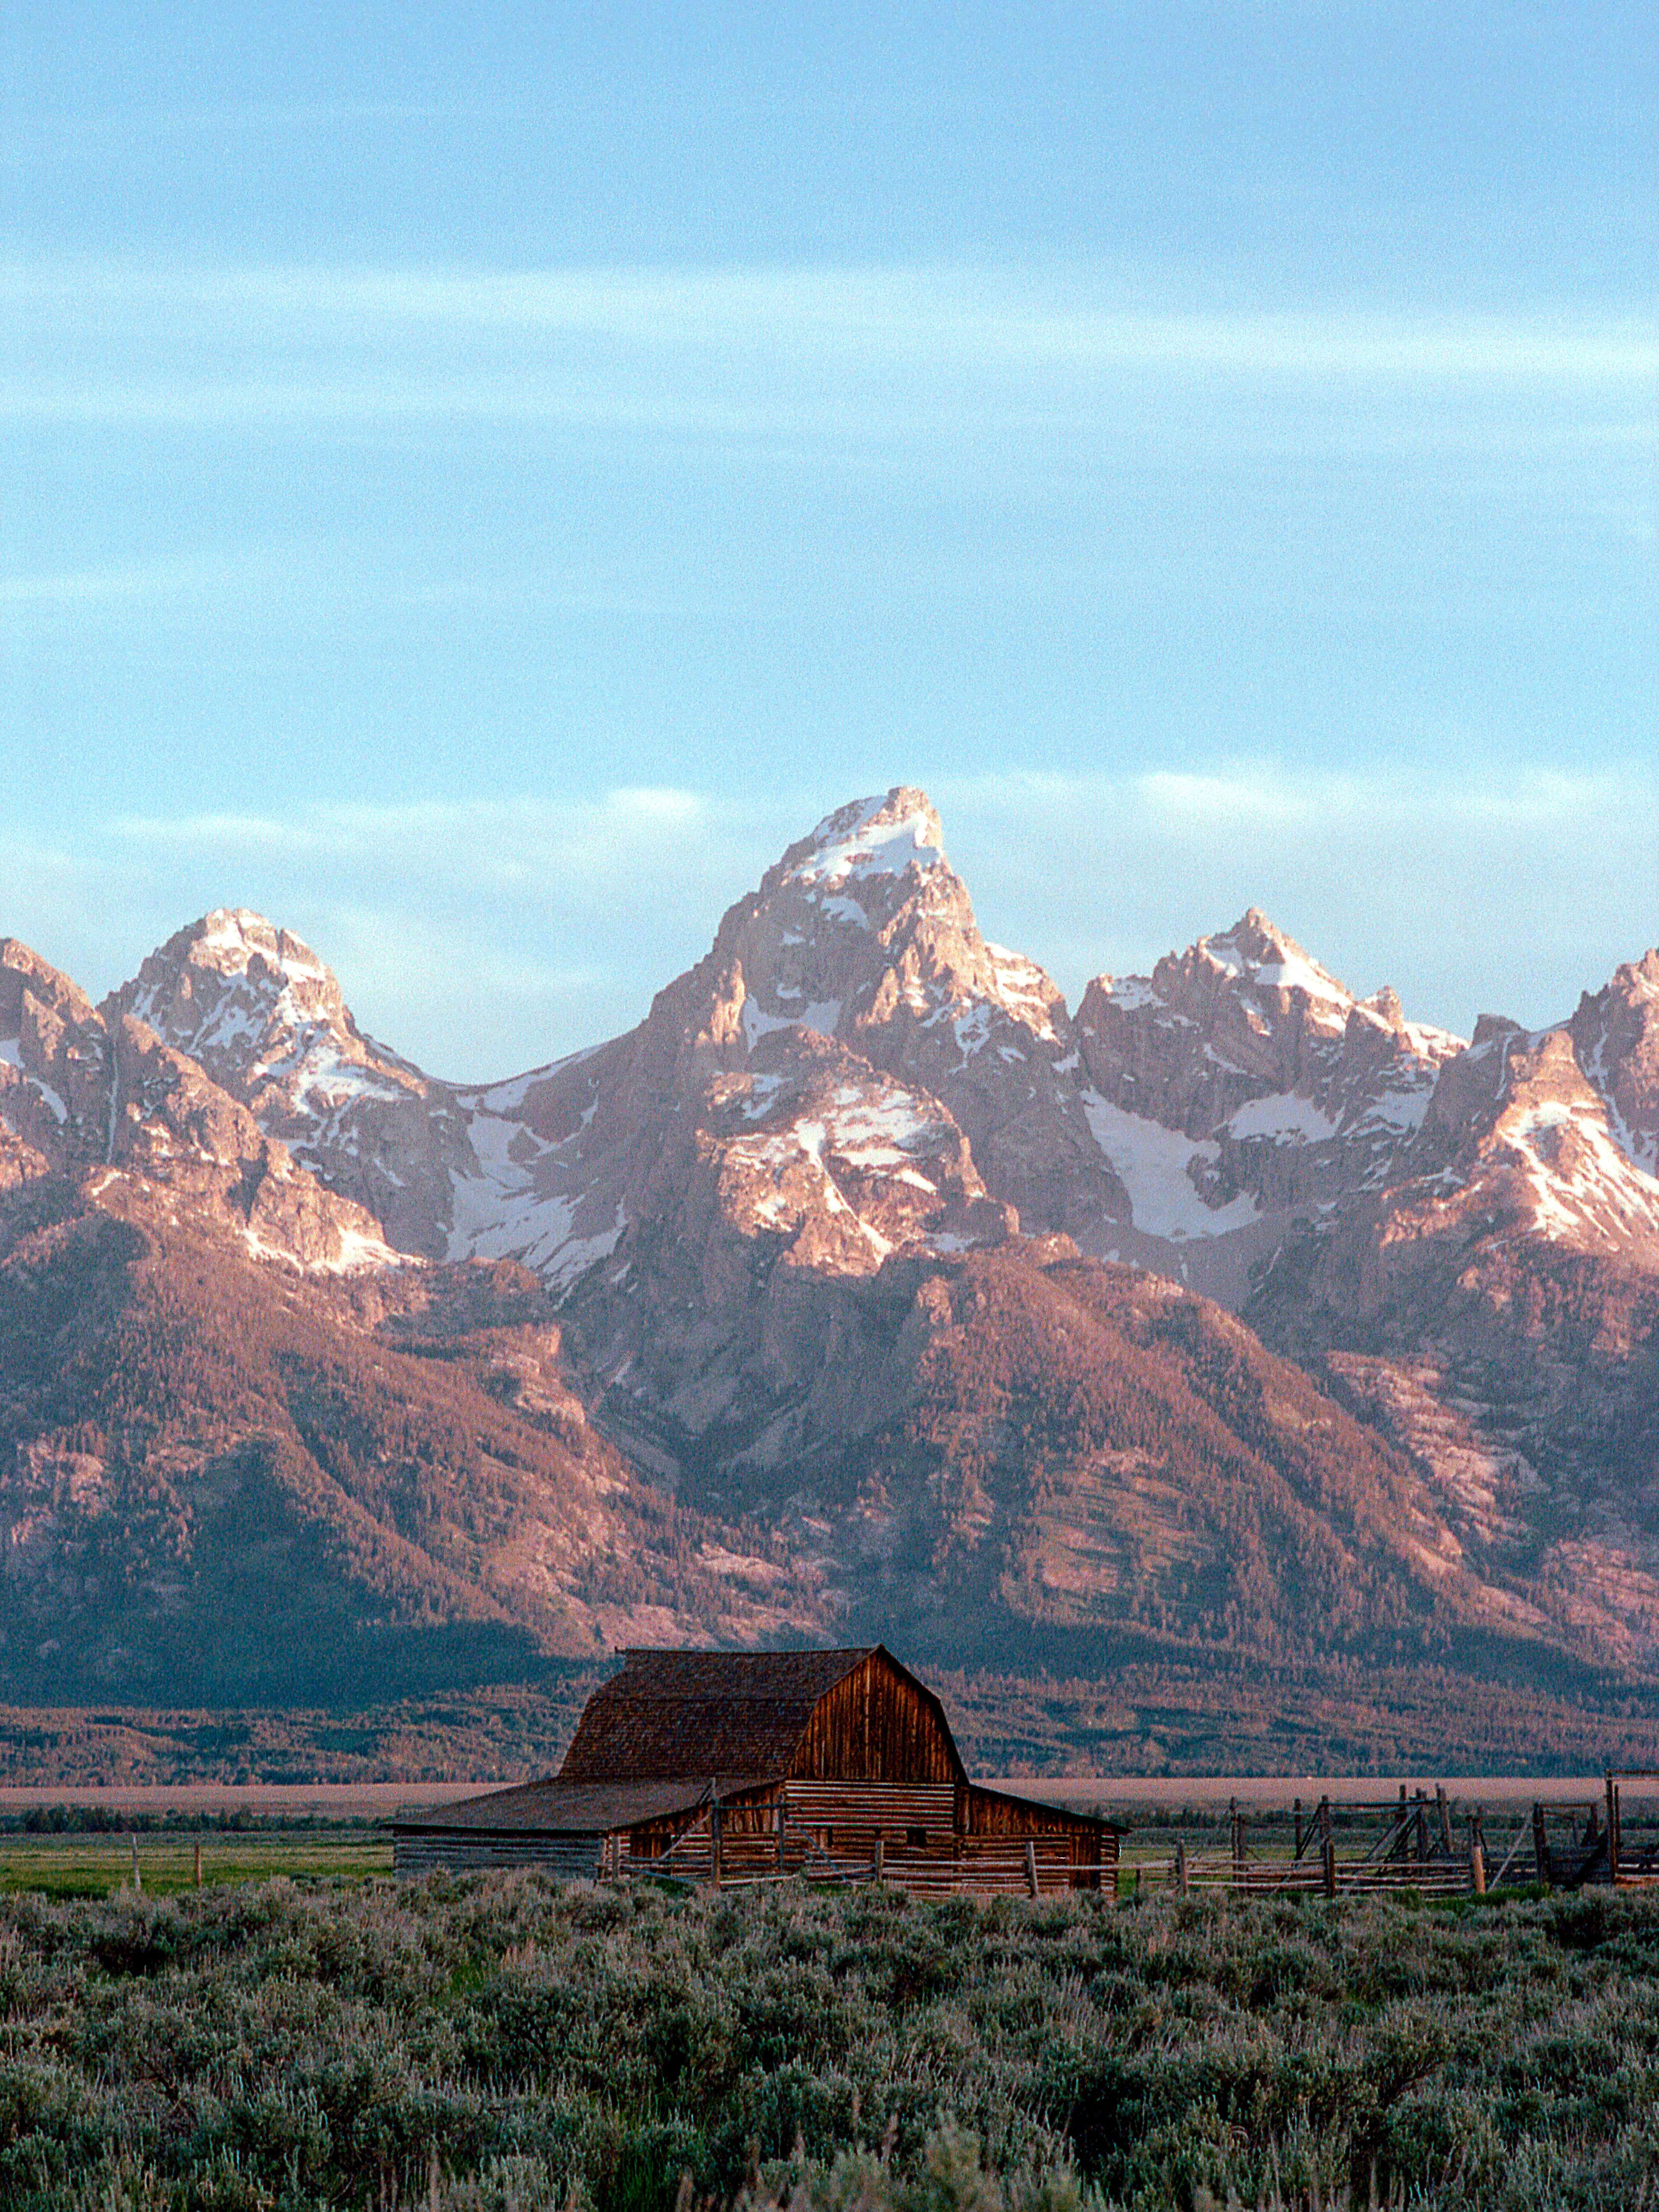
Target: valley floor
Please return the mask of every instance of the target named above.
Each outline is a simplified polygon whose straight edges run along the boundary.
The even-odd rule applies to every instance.
[[[286,1880],[90,1901],[0,1898],[0,2202],[24,2209],[238,2207],[238,2212],[414,2202],[465,2212],[666,2212],[678,2203],[853,2212],[1084,2212],[1084,2207],[1404,2203],[1504,2212],[1639,2204],[1659,2167],[1659,1898],[1606,1893],[1442,1909],[1394,1901],[919,1903],[885,1890],[674,1895],[510,1876],[413,1885]]]
[[[927,1668],[971,1772],[1054,1778],[1141,1779],[1175,1784],[1208,1778],[1517,1776],[1563,1778],[1659,1765],[1659,1686],[1609,1677],[1569,1692],[1408,1666],[1378,1668],[1357,1662],[1279,1669],[1244,1656],[1204,1668],[1130,1656],[1085,1677]],[[533,1686],[509,1682],[343,1711],[260,1706],[218,1711],[62,1703],[0,1705],[0,1790],[265,1785],[295,1791],[325,1785],[389,1788],[395,1798],[360,1809],[393,1810],[402,1791],[540,1777],[556,1770],[588,1695],[612,1669],[608,1666],[556,1671]]]

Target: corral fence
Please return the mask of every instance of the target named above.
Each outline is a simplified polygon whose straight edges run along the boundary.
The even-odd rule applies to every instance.
[[[1182,1894],[1218,1890],[1256,1893],[1317,1893],[1328,1896],[1409,1889],[1421,1895],[1483,1893],[1488,1887],[1485,1842],[1479,1812],[1455,1816],[1443,1789],[1409,1796],[1402,1785],[1397,1798],[1334,1805],[1328,1796],[1308,1807],[1297,1798],[1287,1816],[1282,1809],[1243,1811],[1235,1798],[1228,1807],[1225,1844],[1194,1844],[1177,1837],[1166,1857],[1142,1857],[1138,1870],[1142,1885],[1172,1889]]]
[[[921,1895],[1004,1893],[1040,1897],[1116,1887],[1115,1858],[1099,1864],[1075,1863],[1069,1838],[1041,1836],[1023,1838],[958,1837],[947,1850],[893,1845],[877,1837],[869,1853],[827,1850],[811,1825],[789,1820],[782,1807],[766,1808],[769,1825],[762,1832],[737,1827],[722,1818],[722,1806],[712,1800],[664,1850],[646,1857],[629,1853],[623,1834],[607,1837],[599,1868],[603,1877],[677,1880],[720,1888],[754,1887],[799,1876],[813,1882],[844,1886],[884,1881]]]
[[[1574,1888],[1591,1884],[1637,1887],[1659,1885],[1659,1771],[1607,1771],[1601,1798],[1534,1807],[1532,1846],[1534,1879],[1550,1886]]]
[[[1607,1772],[1601,1796],[1577,1801],[1537,1801],[1528,1810],[1494,1817],[1490,1833],[1480,1806],[1454,1808],[1443,1787],[1373,1801],[1294,1802],[1289,1813],[1229,1805],[1225,1844],[1176,1838],[1166,1856],[1140,1855],[1137,1881],[1187,1894],[1208,1889],[1253,1893],[1312,1892],[1337,1895],[1406,1890],[1425,1896],[1480,1894],[1524,1886],[1569,1888],[1609,1881],[1620,1887],[1659,1886],[1659,1772]]]
[[[1659,1771],[1607,1772],[1602,1795],[1577,1801],[1544,1800],[1488,1818],[1480,1806],[1454,1806],[1443,1786],[1368,1801],[1294,1800],[1290,1808],[1228,1804],[1224,1841],[1176,1836],[1165,1851],[1139,1850],[1127,1876],[1136,1892],[1358,1894],[1408,1892],[1426,1898],[1479,1895],[1520,1887],[1659,1886]],[[947,1851],[893,1848],[877,1839],[871,1852],[826,1850],[810,1825],[790,1823],[781,1808],[764,1834],[723,1826],[720,1802],[712,1800],[659,1855],[634,1856],[621,1834],[606,1838],[599,1871],[612,1879],[661,1878],[725,1888],[755,1887],[796,1877],[839,1886],[884,1881],[921,1895],[1000,1893],[1041,1897],[1119,1887],[1116,1858],[1079,1865],[1060,1838],[958,1838]]]

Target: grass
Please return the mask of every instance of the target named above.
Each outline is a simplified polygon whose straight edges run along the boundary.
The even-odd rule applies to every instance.
[[[137,1839],[141,1890],[150,1896],[171,1896],[195,1887],[195,1851],[200,1846],[203,1885],[247,1883],[271,1879],[358,1881],[392,1871],[390,1835],[363,1827],[334,1830],[310,1828],[289,1831],[276,1828],[206,1832],[165,1832],[141,1834]],[[132,1838],[121,1832],[33,1835],[14,1832],[0,1836],[0,1897],[30,1891],[58,1899],[108,1899],[132,1887]]]

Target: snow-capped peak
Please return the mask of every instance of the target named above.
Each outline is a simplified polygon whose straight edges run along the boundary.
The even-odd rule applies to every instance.
[[[1252,908],[1227,932],[1198,939],[1196,950],[1200,957],[1227,976],[1263,988],[1304,991],[1310,1000],[1340,1009],[1344,1017],[1355,1002],[1352,993],[1259,909]]]
[[[173,941],[195,965],[211,964],[222,974],[246,973],[257,956],[287,984],[334,984],[333,975],[301,939],[250,909],[216,908]]]
[[[784,881],[817,890],[832,890],[847,883],[883,875],[901,876],[913,865],[927,869],[945,860],[939,819],[923,791],[897,787],[884,795],[854,800],[823,818],[809,836],[784,856]]]

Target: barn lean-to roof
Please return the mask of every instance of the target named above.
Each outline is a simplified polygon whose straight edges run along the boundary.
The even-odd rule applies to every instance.
[[[449,1804],[428,1814],[414,1814],[400,1819],[397,1826],[406,1831],[443,1832],[463,1830],[496,1833],[600,1835],[642,1822],[674,1817],[695,1810],[710,1793],[709,1782],[693,1779],[626,1783],[569,1784],[551,1778],[496,1790]],[[722,1794],[716,1781],[714,1794]]]

